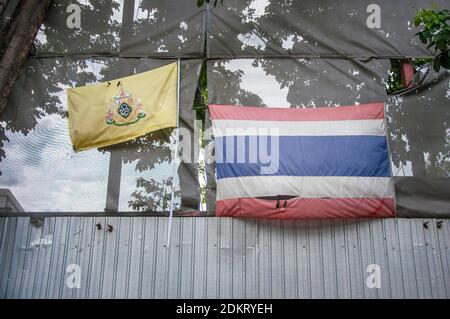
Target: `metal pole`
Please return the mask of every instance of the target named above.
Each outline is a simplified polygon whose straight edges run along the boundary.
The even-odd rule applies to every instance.
[[[169,217],[167,237],[166,248],[170,248],[171,233],[173,217],[174,204],[175,182],[175,176],[177,169],[178,156],[179,134],[179,120],[180,98],[180,74],[181,74],[180,70],[181,62],[179,57],[177,60],[177,88],[176,109],[176,113],[175,146],[173,153],[173,165],[172,184],[170,204],[170,213]]]
[[[122,150],[114,148],[110,150],[110,159],[108,179],[106,205],[105,212],[110,213],[117,213],[119,210],[120,186],[121,181],[122,163]]]

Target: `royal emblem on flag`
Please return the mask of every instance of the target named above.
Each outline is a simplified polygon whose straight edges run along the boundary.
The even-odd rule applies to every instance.
[[[109,125],[123,126],[130,125],[137,123],[138,121],[146,116],[140,99],[139,99],[133,94],[127,91],[123,87],[121,83],[119,88],[115,96],[107,102],[111,105],[108,113],[106,117],[106,123]]]

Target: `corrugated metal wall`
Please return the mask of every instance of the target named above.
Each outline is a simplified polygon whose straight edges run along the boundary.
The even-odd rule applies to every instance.
[[[46,218],[41,227],[37,227],[27,218],[0,218],[1,241],[0,246],[0,298],[312,298],[450,298],[450,226],[448,220],[443,221],[441,229],[437,227],[436,220],[409,219],[298,221],[263,221],[209,218],[174,218],[172,242],[170,249],[165,248],[168,218],[120,217],[115,218],[73,217]],[[66,266],[77,263],[81,268],[81,289],[69,289],[66,285]],[[381,266],[381,289],[370,289],[366,287],[367,267],[370,263]],[[105,226],[109,222],[114,228],[112,233],[105,232]],[[96,230],[96,223],[102,223],[103,230]],[[427,230],[422,224],[429,221]]]

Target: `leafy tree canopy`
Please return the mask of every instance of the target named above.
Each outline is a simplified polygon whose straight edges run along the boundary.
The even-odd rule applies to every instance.
[[[414,24],[416,28],[421,28],[421,31],[416,34],[418,36],[422,43],[426,44],[429,49],[434,48],[435,54],[433,62],[433,67],[434,71],[439,72],[440,68],[450,69],[450,52],[449,48],[450,44],[450,26],[448,22],[450,19],[450,12],[448,9],[438,10],[433,8],[431,9],[422,9],[418,10],[414,18]]]

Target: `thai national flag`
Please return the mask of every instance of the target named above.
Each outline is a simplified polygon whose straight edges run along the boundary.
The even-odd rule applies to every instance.
[[[289,219],[298,218],[345,218],[368,217],[393,217],[395,213],[394,192],[392,183],[383,102],[365,105],[300,109],[292,108],[288,109],[213,105],[209,106],[215,140],[217,177],[217,195],[216,216]]]

